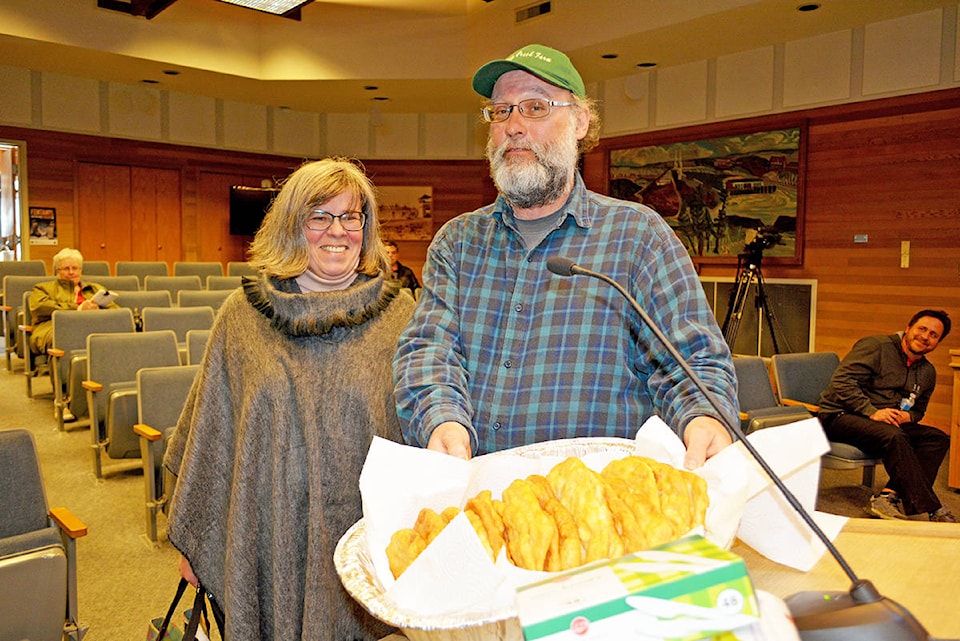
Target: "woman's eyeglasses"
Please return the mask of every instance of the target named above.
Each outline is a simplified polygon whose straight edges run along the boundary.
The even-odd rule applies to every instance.
[[[338,219],[344,230],[349,231],[359,231],[364,228],[366,216],[362,211],[349,211],[336,215],[321,209],[316,209],[312,211],[305,224],[308,229],[315,231],[323,231],[328,229],[333,223],[334,219]]]

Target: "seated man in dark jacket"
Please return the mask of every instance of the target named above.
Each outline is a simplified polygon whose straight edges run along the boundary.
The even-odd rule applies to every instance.
[[[920,424],[936,384],[936,368],[925,358],[950,332],[951,320],[945,311],[923,310],[914,315],[903,332],[886,336],[871,336],[859,340],[841,363],[820,399],[820,418],[829,440],[852,444],[869,455],[881,458],[890,478],[883,490],[871,498],[869,512],[875,516],[888,519],[903,519],[910,515],[927,513],[931,521],[956,522],[956,518],[940,501],[933,489],[939,468],[949,447],[949,436],[938,428]]]

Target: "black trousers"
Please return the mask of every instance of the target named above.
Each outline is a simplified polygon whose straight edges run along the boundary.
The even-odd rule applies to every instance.
[[[890,479],[887,487],[897,492],[903,502],[905,514],[909,515],[935,511],[942,505],[932,488],[940,466],[949,448],[949,436],[937,428],[917,423],[905,423],[899,426],[877,421],[855,414],[842,413],[821,416],[821,422],[829,440],[851,444],[873,457],[881,458]]]

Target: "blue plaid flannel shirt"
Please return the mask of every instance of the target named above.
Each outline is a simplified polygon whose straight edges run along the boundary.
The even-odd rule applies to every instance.
[[[452,219],[439,230],[428,250],[423,287],[415,314],[400,338],[394,364],[398,410],[406,442],[425,447],[434,428],[444,421],[458,421],[469,429],[475,455],[542,441],[581,436],[616,436],[632,438],[645,419],[657,414],[680,435],[687,422],[698,415],[717,416],[617,290],[596,279],[583,276],[564,278],[547,271],[546,260],[553,255],[565,256],[583,267],[609,275],[630,292],[723,404],[728,421],[738,422],[735,376],[731,358],[686,250],[660,216],[647,207],[589,192],[579,176],[556,227],[539,245],[528,252],[516,230],[511,207],[500,197],[494,204]]]

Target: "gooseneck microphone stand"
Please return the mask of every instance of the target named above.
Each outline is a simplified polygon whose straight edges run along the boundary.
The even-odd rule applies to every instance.
[[[786,601],[802,639],[806,641],[930,641],[929,635],[920,623],[904,608],[897,603],[882,596],[869,580],[859,578],[831,541],[795,496],[745,436],[739,426],[729,420],[715,394],[709,389],[675,347],[626,289],[609,276],[580,267],[567,257],[553,256],[547,260],[548,271],[561,276],[587,275],[609,284],[622,295],[714,410],[733,440],[740,441],[769,477],[791,506],[825,546],[853,584],[847,593],[804,592],[789,597]]]

